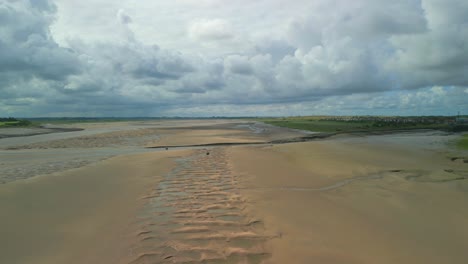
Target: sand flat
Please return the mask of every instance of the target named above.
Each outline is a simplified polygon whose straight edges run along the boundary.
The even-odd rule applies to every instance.
[[[281,234],[281,238],[274,239],[269,242],[272,253],[271,263],[463,263],[468,257],[468,229],[464,223],[468,216],[468,184],[464,180],[456,181],[452,173],[466,174],[468,166],[463,164],[455,164],[444,156],[412,149],[392,146],[326,142],[308,142],[261,148],[255,147],[236,147],[231,150],[232,164],[236,172],[245,176],[243,195],[254,204],[248,210],[266,223],[267,230]]]
[[[76,123],[71,126],[81,128],[81,131],[32,136],[22,136],[0,139],[0,185],[10,182],[80,167],[101,161],[114,156],[154,151],[145,147],[195,145],[206,144],[263,142],[275,139],[283,139],[304,135],[300,132],[282,128],[278,128],[250,121],[234,120],[163,120],[122,122]],[[65,127],[70,129],[70,125]]]
[[[468,237],[467,220],[468,166],[465,153],[456,153],[455,160],[447,148],[445,135],[437,135],[439,142],[428,149],[424,148],[433,138],[426,134],[405,136],[403,141],[399,135],[350,138],[342,137],[312,142],[239,146],[223,146],[157,150],[144,148],[149,145],[191,145],[213,143],[267,141],[303,135],[299,132],[234,120],[140,122],[116,124],[93,124],[73,138],[69,135],[29,144],[26,149],[0,151],[1,177],[23,173],[22,177],[16,177],[0,186],[0,263],[103,263],[245,263],[465,263]],[[97,160],[93,163],[79,162],[81,168],[62,171],[71,168],[65,161],[85,159]],[[100,162],[99,158],[120,155]]]
[[[150,147],[167,146],[197,145],[219,143],[249,143],[268,142],[273,140],[293,138],[303,136],[307,133],[286,128],[273,127],[262,123],[235,120],[228,122],[220,122],[215,120],[210,123],[206,121],[196,125],[188,123],[181,123],[185,126],[177,125],[179,126],[166,127],[157,131],[162,136],[155,142],[149,142],[146,146]]]
[[[0,246],[2,253],[0,258],[2,263],[115,263],[126,254],[129,242],[124,236],[128,226],[134,219],[142,197],[171,167],[173,158],[184,154],[180,151],[168,153],[149,153],[111,159],[98,164],[53,175],[39,177],[0,186]]]
[[[187,129],[179,130],[174,131],[165,131],[161,139],[156,142],[151,144],[146,145],[151,147],[166,146],[172,146],[197,145],[217,143],[231,143],[235,142],[240,143],[254,142],[258,142],[260,140],[251,136],[250,136],[248,132],[240,130],[226,129],[221,129],[211,130],[206,129],[194,130]]]

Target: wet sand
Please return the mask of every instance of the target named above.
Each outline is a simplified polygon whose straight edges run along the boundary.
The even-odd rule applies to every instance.
[[[134,264],[155,263],[465,263],[468,234],[465,222],[468,217],[468,172],[467,153],[449,149],[446,143],[454,137],[440,133],[402,134],[361,137],[341,137],[325,140],[277,145],[227,146],[188,148],[182,146],[195,144],[264,142],[287,139],[305,135],[301,132],[238,120],[179,120],[159,122],[131,122],[116,124],[85,124],[85,129],[74,134],[53,134],[24,138],[25,144],[12,144],[18,140],[2,141],[0,179],[8,179],[0,188],[0,263],[130,263]],[[156,150],[147,148],[167,145],[181,147]],[[75,166],[66,165],[75,160],[88,160]],[[19,173],[24,178],[14,178]]]
[[[66,129],[76,128],[83,129],[79,131],[19,137],[0,138],[0,184],[80,167],[95,163],[115,156],[156,151],[146,147],[171,146],[181,146],[193,144],[222,143],[267,141],[271,139],[281,139],[295,137],[303,135],[299,132],[270,126],[249,121],[235,120],[170,120],[168,121],[147,121],[73,124],[65,126]]]
[[[98,164],[61,173],[0,185],[0,246],[1,252],[0,257],[1,263],[118,263],[126,254],[129,244],[126,238],[129,224],[133,222],[138,209],[142,206],[141,196],[161,180],[173,165],[172,159],[185,153],[181,152],[142,154],[111,159]]]
[[[155,151],[144,147],[164,138],[166,144],[229,141],[235,139],[246,141],[271,135],[279,136],[269,130],[260,135],[251,122],[215,121],[192,121],[83,124],[82,131],[0,139],[0,178],[3,182],[0,187],[0,263],[147,263],[146,259],[155,256],[154,250],[159,250],[162,255],[173,254],[168,261],[195,256],[215,260],[251,258],[262,258],[267,255],[259,246],[256,252],[242,246],[224,248],[219,241],[225,237],[242,241],[256,236],[253,232],[255,224],[242,214],[242,200],[238,195],[238,185],[233,179],[234,175],[226,174],[230,168],[218,166],[227,162],[227,157],[215,149]],[[158,218],[168,206],[178,208],[170,218]],[[191,237],[204,230],[216,231],[206,237]],[[151,236],[168,235],[167,239],[158,244]],[[234,226],[227,220],[235,218],[244,222]],[[170,186],[178,186],[184,190],[176,195]],[[190,198],[198,199],[198,204],[183,204]],[[286,130],[285,136],[295,135],[299,133]],[[208,241],[209,245],[200,249],[201,241]],[[181,256],[172,253],[187,248]],[[205,151],[214,151],[210,157]],[[172,226],[177,219],[178,227]],[[199,160],[206,157],[215,159]],[[180,171],[184,166],[188,171]]]
[[[133,256],[129,263],[137,264],[144,263],[260,263],[269,258],[271,254],[265,247],[265,242],[275,236],[264,229],[261,221],[252,217],[244,211],[249,202],[240,195],[242,177],[232,173],[231,168],[228,163],[229,159],[226,148],[216,148],[208,150],[196,150],[189,156],[176,160],[176,168],[165,177],[153,191],[146,196],[147,203],[140,218],[140,222],[134,227],[134,243],[132,247]]]
[[[269,263],[464,263],[468,257],[468,229],[465,224],[468,217],[468,164],[453,161],[446,156],[436,152],[429,152],[413,148],[378,143],[322,141],[322,142],[297,143],[263,148],[241,147],[232,148],[230,153],[235,173],[244,175],[245,187],[242,192],[243,197],[252,203],[247,212],[263,220],[268,231],[282,234],[281,238],[269,240],[267,244],[273,253]]]

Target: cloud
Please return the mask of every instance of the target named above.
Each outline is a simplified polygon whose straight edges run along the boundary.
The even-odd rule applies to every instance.
[[[230,39],[234,37],[233,29],[228,21],[221,19],[200,19],[192,22],[189,27],[189,36],[195,40],[204,41],[218,41],[223,40]]]
[[[100,0],[84,0],[79,2],[68,0],[0,1],[0,111],[28,115],[104,115],[121,116],[197,113],[235,114],[236,106],[239,113],[320,113],[389,113],[393,112],[412,113],[411,107],[438,113],[448,113],[455,109],[467,109],[468,66],[468,4],[461,0],[397,0],[393,1],[377,0],[321,0],[312,2],[303,0],[241,1],[222,2],[217,0],[203,1],[180,0],[160,3]]]
[[[468,12],[468,4],[464,1],[451,1],[426,0],[423,3],[429,30],[423,34],[396,36],[392,36],[389,41],[396,50],[394,54],[388,61],[386,65],[387,69],[396,73],[401,81],[401,88],[417,88],[432,85],[449,85],[468,86],[468,49],[467,41],[468,37],[468,20],[465,13]]]
[[[132,20],[130,16],[126,14],[124,10],[120,9],[117,14],[117,17],[120,22],[120,23],[124,24],[128,24],[132,23]]]
[[[271,56],[273,60],[277,62],[283,58],[287,55],[293,55],[296,50],[296,48],[288,43],[286,40],[280,39],[273,39],[265,37],[258,40],[255,44],[253,54],[267,54]]]
[[[238,74],[249,75],[253,73],[253,70],[250,64],[248,57],[244,56],[234,55],[232,55],[225,58],[225,66],[231,73]]]
[[[11,79],[15,82],[14,76],[21,80],[35,78],[33,77],[57,81],[65,80],[67,76],[73,74],[79,74],[81,65],[76,55],[72,51],[58,46],[53,39],[49,31],[49,27],[53,20],[55,10],[55,6],[49,1],[41,0],[43,1],[10,1],[0,3],[0,74],[4,77],[1,79]]]
[[[318,115],[427,115],[429,110],[431,115],[456,115],[459,110],[467,109],[468,105],[466,98],[467,93],[464,89],[457,87],[431,87],[415,91],[413,90],[384,92],[368,94],[357,94],[341,96],[333,96],[321,98],[312,101],[302,102],[286,102],[266,104],[245,104],[240,107],[236,104],[213,104],[208,106],[192,105],[173,107],[164,111],[164,114],[170,116],[216,116],[218,112],[228,116],[296,116],[311,113]]]

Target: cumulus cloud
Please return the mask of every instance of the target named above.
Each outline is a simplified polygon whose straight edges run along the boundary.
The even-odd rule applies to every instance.
[[[132,20],[130,16],[126,14],[124,10],[120,9],[117,14],[117,17],[120,22],[120,23],[124,24],[128,24],[132,23]]]
[[[58,46],[51,35],[49,29],[50,24],[53,22],[53,15],[56,9],[54,5],[48,1],[43,0],[41,1],[9,1],[0,3],[0,73],[3,77],[3,80],[10,79],[14,82],[16,78],[21,80],[34,78],[34,77],[56,81],[63,80],[69,75],[79,73],[80,69],[80,63],[73,51]]]
[[[225,59],[225,65],[228,70],[232,73],[236,74],[240,74],[249,75],[253,73],[253,70],[250,64],[248,57],[244,56],[234,55],[230,55],[232,56],[227,56]]]
[[[397,73],[401,82],[401,88],[417,88],[430,85],[451,85],[468,86],[468,47],[467,43],[468,35],[468,20],[466,14],[468,11],[468,3],[465,1],[451,1],[426,0],[423,3],[429,30],[423,34],[399,36],[392,36],[389,41],[396,50],[394,54],[388,61],[387,68]]]
[[[206,41],[216,41],[229,39],[233,38],[233,30],[229,22],[225,20],[221,19],[200,19],[192,22],[189,28],[189,36],[197,40]]]
[[[82,65],[76,53],[69,49],[60,47],[54,40],[50,32],[49,28],[54,19],[56,8],[52,2],[44,0],[38,1],[0,1],[0,112],[17,113],[24,109],[24,115],[30,115],[34,112],[34,108],[44,103],[45,98],[55,96],[57,90],[67,82],[68,77],[82,73]]]
[[[310,114],[329,113],[412,113],[413,107],[442,114],[467,109],[468,65],[468,4],[461,0],[397,0],[393,1],[377,0],[347,0],[293,1],[279,0],[255,2],[247,1],[222,2],[218,1],[177,1],[160,3],[160,8],[153,3],[101,0],[97,1],[85,0],[81,4],[68,0],[28,0],[0,1],[0,110],[11,114],[34,115],[150,115],[207,114],[211,113],[235,115],[236,109],[250,109],[246,113]],[[93,34],[85,34],[93,17],[105,26],[92,28]],[[60,15],[71,10],[75,13],[76,22],[71,23],[68,16]]]

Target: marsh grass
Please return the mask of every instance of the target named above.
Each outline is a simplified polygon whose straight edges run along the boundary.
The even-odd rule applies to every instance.
[[[457,148],[465,150],[468,150],[468,134],[466,134],[462,136],[456,143]]]
[[[281,118],[261,119],[260,121],[277,126],[310,131],[319,132],[342,132],[375,131],[398,130],[423,129],[446,129],[448,125],[442,124],[420,123],[399,123],[393,122],[371,121],[364,120],[362,121],[341,121],[325,120],[320,117],[288,117],[286,118]]]
[[[33,125],[33,123],[27,120],[17,120],[13,121],[0,121],[0,128],[13,127],[28,127]]]

